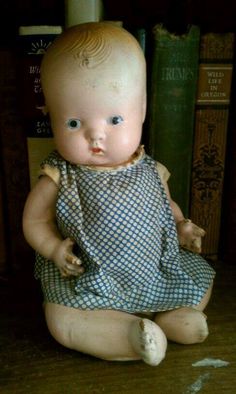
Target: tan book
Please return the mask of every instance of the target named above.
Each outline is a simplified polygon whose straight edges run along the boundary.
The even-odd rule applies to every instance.
[[[200,53],[200,62],[199,69],[197,102],[195,116],[194,148],[193,153],[192,178],[191,203],[190,212],[191,219],[198,225],[206,230],[206,235],[203,240],[203,245],[202,252],[204,256],[215,260],[218,256],[221,216],[222,193],[224,176],[225,155],[226,147],[231,86],[232,78],[234,37],[234,33],[209,33],[201,36]]]

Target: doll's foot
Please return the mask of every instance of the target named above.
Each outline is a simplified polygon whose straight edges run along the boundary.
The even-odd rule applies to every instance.
[[[190,307],[183,307],[178,309],[159,313],[158,312],[155,318],[155,322],[159,325],[164,332],[167,338],[172,341],[182,344],[191,344],[200,343],[204,341],[208,335],[208,328],[206,320],[206,315],[202,312]]]
[[[164,359],[167,345],[167,341],[165,335],[161,329],[153,322],[147,319],[142,319],[133,323],[133,328],[131,334],[131,342],[134,349],[141,357],[144,362],[152,366],[156,366]]]

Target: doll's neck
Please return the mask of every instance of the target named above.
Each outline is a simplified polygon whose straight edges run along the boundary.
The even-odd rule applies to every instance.
[[[122,163],[114,165],[105,166],[91,165],[88,166],[84,165],[83,167],[89,168],[92,169],[104,171],[105,170],[117,170],[121,168],[128,167],[128,166],[133,164],[138,161],[142,158],[145,152],[144,151],[144,146],[142,145],[140,145],[133,155],[126,161]]]

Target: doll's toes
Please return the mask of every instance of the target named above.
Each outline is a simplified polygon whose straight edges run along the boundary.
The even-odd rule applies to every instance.
[[[131,338],[131,343],[135,351],[140,355],[144,362],[152,366],[156,366],[164,359],[167,345],[166,337],[162,330],[153,322],[147,319],[143,319],[136,321],[133,325],[130,340]]]

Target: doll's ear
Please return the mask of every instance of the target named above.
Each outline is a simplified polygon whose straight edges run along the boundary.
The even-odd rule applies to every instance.
[[[147,104],[147,99],[146,92],[143,96],[142,107],[142,122],[144,122],[146,116]]]

